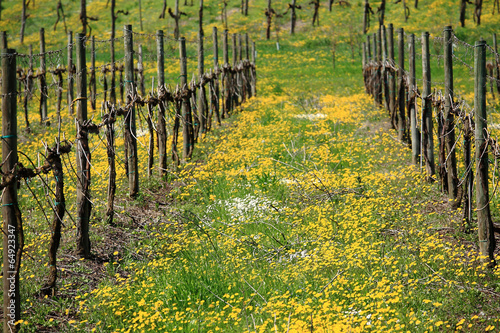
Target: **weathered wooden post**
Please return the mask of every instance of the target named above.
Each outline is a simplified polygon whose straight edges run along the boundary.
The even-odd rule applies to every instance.
[[[136,197],[139,191],[139,180],[136,131],[136,118],[134,100],[136,96],[134,81],[134,71],[133,44],[132,25],[124,25],[124,32],[125,69],[125,79],[124,83],[126,90],[127,101],[126,104],[129,105],[124,121],[125,125],[124,131],[125,137],[125,142],[127,153],[128,169],[129,191],[129,195],[132,199]]]
[[[142,46],[141,43],[138,47],[138,53],[137,70],[138,74],[139,90],[142,96],[146,96],[145,86],[144,79],[144,72],[143,53]]]
[[[32,98],[33,86],[33,73],[34,75],[33,66],[33,49],[31,43],[29,46],[29,66],[26,78],[23,105],[25,119],[26,129],[27,133],[31,133],[31,131],[28,112],[28,103],[31,98]]]
[[[83,126],[87,119],[87,71],[86,64],[85,43],[86,35],[79,33],[75,36],[76,46],[76,81],[77,85],[76,108],[77,132],[76,155],[77,174],[78,178],[76,190],[77,190],[77,254],[83,258],[89,258],[91,247],[89,236],[89,224],[92,206],[90,199],[90,177],[91,157],[88,142],[88,130]]]
[[[483,40],[475,43],[475,97],[474,101],[475,113],[475,135],[476,147],[475,152],[477,167],[476,193],[479,245],[482,263],[487,263],[491,267],[495,265],[494,256],[494,251],[496,243],[494,235],[494,227],[491,218],[489,202],[488,163],[488,156],[487,123],[486,100],[486,42]]]
[[[7,32],[5,31],[1,31],[0,34],[0,47],[2,51],[6,51],[8,49],[7,40]]]
[[[434,151],[433,136],[433,123],[432,114],[431,91],[431,76],[430,61],[429,38],[429,32],[422,32],[422,58],[423,80],[422,103],[422,154],[424,158],[428,179],[432,180],[435,173]]]
[[[453,49],[453,33],[451,25],[444,28],[444,60],[445,82],[445,94],[444,125],[443,132],[445,136],[445,144],[447,157],[446,164],[448,177],[448,195],[453,208],[458,208],[460,203],[456,202],[458,191],[458,184],[457,165],[455,147],[455,133],[454,124],[453,101],[454,97],[453,80]]]
[[[191,122],[189,102],[189,97],[187,96],[182,99],[182,108],[183,130],[183,160],[186,161],[189,159],[192,148],[192,137],[190,131]],[[186,51],[185,38],[181,37],[179,40],[180,48],[180,70],[181,86],[181,90],[187,89],[187,62]]]
[[[382,74],[382,65],[383,67],[382,60],[383,60],[382,55],[383,54],[382,49],[382,30],[380,25],[376,33],[374,33],[375,38],[376,42],[377,55],[376,56],[377,60],[376,71],[376,84],[377,84],[376,88],[377,92],[376,97],[376,102],[379,107],[383,105],[383,86],[384,82]]]
[[[371,37],[372,36],[368,35],[366,36],[367,40],[367,62],[368,66],[367,73],[367,90],[368,94],[372,96],[374,95],[373,84],[373,61],[371,49]]]
[[[92,109],[95,110],[96,108],[96,85],[95,64],[96,60],[95,51],[95,38],[93,35],[91,38],[91,65],[90,69],[91,73],[90,78],[90,100]]]
[[[2,162],[2,182],[7,182],[9,177],[12,178],[2,193],[3,239],[3,332],[17,332],[21,326],[17,323],[21,318],[19,275],[23,245],[23,237],[21,216],[19,210],[17,193],[18,185],[12,173],[18,161],[17,142],[17,108],[16,51],[12,49],[2,49],[2,56]]]
[[[239,78],[238,85],[240,88],[241,99],[241,103],[244,103],[246,100],[246,95],[245,74],[245,69],[243,55],[243,42],[242,35],[238,33],[238,54],[239,74]]]
[[[73,110],[74,88],[73,65],[73,35],[72,31],[68,32],[67,55],[67,77],[68,83],[67,98],[69,117],[73,116]]]
[[[393,68],[395,66],[394,53],[394,47],[393,24],[389,23],[387,30],[387,35],[388,57],[388,61],[390,65],[387,75],[388,81],[389,103],[389,111],[391,116],[391,120],[392,128],[397,129],[398,117],[396,110],[396,87],[395,72]]]
[[[164,102],[159,102],[159,110],[157,127],[158,135],[159,166],[159,172],[160,176],[166,175],[167,171],[167,155],[166,151],[167,147],[167,137],[165,116],[166,110]],[[164,86],[165,82],[164,69],[164,34],[162,30],[158,30],[156,35],[157,45],[157,71],[158,91],[159,96],[166,91]]]
[[[495,65],[495,73],[497,90],[500,95],[500,63],[498,54],[497,37],[496,33],[493,33],[493,45],[495,61],[494,63]]]
[[[387,42],[386,27],[382,25],[381,27],[380,25],[381,32],[381,36],[382,60],[381,58],[382,64],[382,80],[383,94],[383,98],[384,106],[387,111],[389,111],[389,93],[388,89],[389,89],[387,78],[388,74],[387,65],[388,51]]]
[[[367,59],[369,63],[372,59],[371,46],[371,40],[370,35],[368,35],[366,36],[367,40],[366,42],[367,44],[367,53],[368,57]]]
[[[251,68],[252,76],[252,96],[256,96],[257,89],[256,88],[256,84],[257,80],[256,75],[256,59],[257,53],[256,49],[255,42],[252,41],[252,70]]]
[[[214,91],[211,91],[211,94],[213,94],[213,103],[214,103],[212,112],[215,112],[217,122],[220,126],[221,122],[220,113],[220,105],[219,98],[220,100],[219,71],[219,61],[218,40],[218,36],[217,27],[213,26],[213,48],[214,70],[216,78],[214,86]]]
[[[409,97],[410,125],[411,138],[412,150],[412,160],[413,164],[418,165],[420,157],[420,137],[417,125],[416,95],[417,89],[416,83],[415,58],[415,35],[411,33],[409,40],[410,47],[409,54]]]
[[[232,106],[233,108],[239,105],[239,100],[238,96],[240,95],[240,88],[238,84],[239,80],[239,73],[237,70],[238,64],[237,43],[237,34],[232,34],[232,52],[233,58],[232,56],[233,64],[233,73],[231,85],[232,85]]]
[[[398,67],[399,67],[398,74],[398,127],[398,139],[404,142],[405,138],[406,123],[405,108],[405,85],[403,73],[404,71],[404,50],[405,46],[404,39],[404,32],[403,28],[399,28],[397,32],[398,32]]]
[[[228,117],[229,113],[232,108],[232,104],[231,81],[232,81],[230,69],[229,60],[228,30],[226,29],[223,34],[223,62],[224,60],[223,69],[222,79],[223,89],[223,111],[222,116],[223,118]]]
[[[116,104],[116,73],[115,52],[115,46],[114,41],[115,37],[114,24],[114,20],[112,20],[112,27],[113,25],[110,41],[110,58],[111,66],[110,70],[111,74],[110,91],[110,101],[112,104]],[[112,9],[113,7],[114,5],[114,0],[111,1],[112,5]],[[113,8],[112,10],[112,15],[114,15],[114,10]]]
[[[374,66],[375,66],[374,71],[374,78],[373,82],[374,86],[373,88],[374,94],[374,100],[375,106],[379,107],[381,103],[381,91],[380,76],[381,78],[380,71],[380,66],[381,54],[380,39],[378,33],[373,33],[373,38],[374,52],[373,56],[375,61]]]
[[[199,133],[200,142],[206,134],[206,121],[207,123],[205,100],[206,100],[205,96],[204,77],[204,48],[203,44],[204,40],[203,30],[200,28],[198,32],[198,78],[200,85],[198,92],[197,100],[198,108],[198,118],[200,123],[198,125],[200,129]]]
[[[246,85],[245,89],[247,98],[248,98],[252,97],[251,80],[251,72],[249,56],[250,51],[249,46],[249,38],[248,33],[245,33],[245,58],[244,62],[245,74],[245,78],[244,82]]]
[[[45,45],[45,39],[44,28],[40,28],[40,55],[41,53],[40,60],[40,123],[45,123],[48,127],[50,124],[48,117],[47,105],[48,89],[46,79],[46,68]]]

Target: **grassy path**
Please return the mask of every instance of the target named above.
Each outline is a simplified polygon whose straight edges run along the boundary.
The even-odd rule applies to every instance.
[[[224,130],[213,132],[200,146],[199,154],[192,163],[185,165],[168,197],[173,204],[157,209],[163,216],[144,225],[146,237],[128,252],[117,254],[124,259],[115,263],[117,277],[84,297],[80,305],[82,320],[74,328],[91,326],[96,331],[135,332],[139,331],[260,332],[455,331],[480,331],[498,329],[498,271],[490,272],[479,266],[475,246],[456,231],[460,223],[459,214],[450,213],[436,186],[427,184],[418,169],[409,165],[409,150],[398,142],[384,120],[384,111],[374,109],[370,100],[340,69],[333,75],[327,67],[328,53],[324,50],[295,49],[291,47],[273,56],[271,46],[261,57],[259,88],[260,96],[249,101]],[[310,67],[292,59],[311,59]],[[134,259],[134,253],[144,253],[142,260]],[[283,59],[291,59],[283,70]]]

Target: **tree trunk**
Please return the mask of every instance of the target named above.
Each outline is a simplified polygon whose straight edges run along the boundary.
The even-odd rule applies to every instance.
[[[115,134],[114,125],[116,118],[116,113],[113,105],[108,113],[106,124],[106,130],[107,152],[109,169],[108,178],[107,199],[106,222],[111,225],[113,225],[114,211],[114,202],[116,190],[116,176],[115,153]]]
[[[466,10],[467,0],[461,0],[460,5],[460,16],[459,20],[460,20],[461,27],[465,27],[465,22]]]
[[[86,4],[86,0],[80,0],[80,20],[82,24],[82,32],[85,36],[87,33],[87,27],[88,23],[87,21]]]
[[[52,219],[50,245],[49,248],[49,277],[47,282],[42,289],[42,295],[55,296],[56,291],[57,273],[57,253],[60,244],[62,224],[65,212],[64,181],[63,169],[61,159],[61,154],[67,153],[71,150],[71,146],[68,144],[61,148],[59,143],[50,150],[45,163],[51,167],[56,182],[54,210],[54,214]]]
[[[25,27],[26,23],[27,16],[26,11],[26,0],[22,0],[22,7],[21,22],[20,39],[20,43],[23,44]],[[1,3],[0,5],[1,7]]]
[[[476,20],[476,24],[479,25],[480,25],[481,21],[481,17],[482,11],[483,0],[476,0],[475,5],[475,13],[474,13]]]
[[[290,34],[292,34],[292,36],[295,32],[296,18],[296,0],[293,0],[291,6],[291,21]]]
[[[159,16],[160,19],[165,19],[166,12],[167,8],[167,4],[166,0],[163,0],[163,7],[160,15]]]
[[[385,16],[385,12],[386,0],[382,0],[380,5],[378,9],[379,15],[379,24],[380,26],[384,25]]]
[[[369,0],[365,0],[364,10],[363,23],[363,34],[366,34],[369,27],[369,10],[370,6],[369,4]]]
[[[174,35],[175,39],[178,39],[180,34],[179,29],[179,0],[176,0],[175,5],[175,22]]]
[[[267,9],[265,14],[267,17],[267,24],[266,35],[266,39],[268,40],[270,39],[271,27],[272,19],[272,15],[271,0],[268,0],[268,4]]]

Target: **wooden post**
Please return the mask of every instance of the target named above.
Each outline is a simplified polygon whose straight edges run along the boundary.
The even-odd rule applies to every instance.
[[[29,66],[27,74],[27,77],[25,85],[24,99],[23,104],[25,118],[26,128],[27,133],[31,133],[31,131],[28,112],[28,103],[31,98],[32,98],[33,86],[33,73],[34,75],[33,66],[33,49],[31,43],[29,46]]]
[[[48,127],[50,124],[48,117],[47,105],[48,89],[46,81],[46,69],[45,46],[45,39],[44,28],[40,28],[40,54],[41,52],[40,61],[40,90],[41,88],[40,95],[40,119],[41,123],[45,122]]]
[[[495,245],[494,229],[490,214],[488,180],[488,147],[489,143],[486,139],[488,135],[487,130],[486,91],[486,42],[482,40],[475,43],[475,97],[474,101],[475,113],[475,134],[476,148],[475,153],[477,164],[477,169],[476,192],[479,245],[482,263],[487,263],[490,267],[494,266],[494,253]]]
[[[237,46],[237,36],[236,34],[232,34],[232,44],[233,66],[233,70],[235,71],[232,77],[232,81],[231,83],[233,96],[232,97],[232,106],[234,110],[234,107],[239,105],[239,100],[238,96],[240,93],[238,84],[239,80],[239,73],[235,70],[237,70],[238,61]]]
[[[96,59],[95,52],[95,38],[93,35],[91,38],[91,64],[90,71],[91,69],[90,84],[90,100],[92,109],[95,110],[96,108],[96,85],[95,64]]]
[[[203,40],[204,36],[201,28],[198,33],[198,74],[200,85],[198,92],[197,100],[198,108],[198,118],[200,123],[198,125],[200,129],[199,133],[200,141],[206,134],[206,127],[207,127],[206,123],[207,121],[205,103],[205,89],[203,85],[204,67],[204,51]]]
[[[79,32],[76,36],[76,74],[77,90],[76,103],[77,133],[76,154],[77,176],[78,174],[77,189],[77,254],[83,258],[89,258],[91,247],[89,236],[89,224],[92,205],[90,199],[90,175],[91,159],[88,141],[88,130],[83,126],[87,119],[87,76],[85,46],[85,35]]]
[[[370,35],[368,35],[366,36],[367,40],[367,54],[368,58],[367,59],[369,63],[372,59],[371,49],[371,40]]]
[[[232,96],[230,84],[231,80],[231,75],[229,61],[228,30],[226,29],[223,34],[223,62],[224,60],[223,69],[222,81],[223,87],[223,108],[222,117],[224,118],[228,116],[230,111],[232,107]]]
[[[256,96],[256,57],[257,53],[256,49],[255,42],[252,42],[252,84],[252,96]]]
[[[422,58],[423,80],[422,103],[422,154],[424,158],[428,179],[432,180],[435,173],[434,151],[433,134],[432,104],[431,101],[431,76],[430,61],[429,38],[429,32],[422,32]]]
[[[6,51],[8,47],[7,44],[7,32],[5,31],[1,31],[0,34],[0,47],[2,51]]]
[[[214,109],[216,116],[217,123],[220,125],[221,124],[220,109],[220,105],[219,101],[220,97],[219,74],[218,75],[219,70],[219,66],[218,39],[218,35],[217,28],[215,25],[213,28],[213,47],[214,69],[217,79],[214,86],[215,91],[210,92],[215,95],[214,96],[213,100],[215,104]]]
[[[17,191],[18,185],[14,177],[4,189],[2,193],[3,237],[3,321],[3,332],[18,332],[20,325],[16,324],[21,318],[19,275],[23,245],[23,235],[21,218],[18,203]],[[17,106],[16,53],[14,49],[2,49],[2,64],[2,169],[2,182],[6,182],[18,161],[17,142]]]
[[[373,52],[373,56],[375,61],[374,76],[375,79],[373,81],[374,102],[376,107],[380,106],[381,102],[380,95],[381,89],[380,80],[380,59],[381,61],[380,52],[381,50],[380,45],[380,41],[379,37],[377,33],[373,33],[373,45],[374,47]]]
[[[246,95],[244,78],[245,72],[244,73],[243,54],[243,44],[242,35],[238,33],[238,62],[240,69],[238,77],[239,77],[238,84],[240,91],[241,99],[241,103],[244,103],[246,100]]]
[[[67,53],[67,69],[68,87],[67,96],[68,108],[69,116],[72,117],[73,115],[73,109],[74,89],[73,66],[73,34],[71,30],[68,34]]]
[[[146,96],[144,78],[144,72],[143,55],[142,46],[141,43],[138,47],[138,59],[137,66],[138,72],[139,90],[142,96],[144,97]]]
[[[182,99],[183,139],[183,160],[186,161],[189,157],[191,149],[192,143],[192,138],[190,132],[190,117],[189,98],[187,97]],[[180,67],[181,89],[182,90],[187,88],[187,62],[186,51],[185,38],[181,37],[179,40],[180,60]]]
[[[175,0],[175,9],[173,17],[175,21],[174,36],[175,39],[179,39],[180,34],[179,27],[179,20],[181,15],[179,11],[179,0]]]
[[[452,111],[454,90],[453,89],[453,53],[452,49],[453,39],[453,34],[451,25],[444,28],[444,60],[445,82],[445,98],[444,121],[444,126],[446,154],[447,155],[446,164],[448,175],[448,195],[453,207],[457,209],[460,203],[456,202],[458,191],[458,184],[457,165],[455,147],[454,115]]]
[[[371,39],[370,35],[366,35],[367,43],[367,61],[368,65],[367,74],[367,93],[372,96],[374,94],[372,81],[374,80],[372,79],[373,69],[371,47]]]
[[[160,176],[165,176],[167,172],[167,155],[166,151],[167,147],[167,137],[165,116],[166,110],[164,102],[159,102],[159,110],[157,127],[158,135],[159,166],[159,172]],[[165,82],[164,71],[164,34],[162,30],[157,30],[157,70],[158,92],[159,95],[166,91],[164,86]]]
[[[115,36],[114,25],[114,19],[112,19],[112,32],[110,42],[110,58],[111,66],[110,73],[111,71],[110,93],[110,102],[115,105],[116,103],[116,74],[115,53],[115,47],[114,40]],[[114,15],[114,0],[111,0],[112,15]]]
[[[403,74],[404,68],[404,50],[405,46],[404,37],[404,30],[400,27],[397,32],[398,32],[398,54],[399,52],[398,61],[398,68],[399,66],[398,75],[398,131],[398,140],[404,141],[406,136],[405,133],[406,126],[405,105],[405,86]]]
[[[413,164],[418,165],[420,161],[420,137],[417,125],[416,95],[417,85],[416,87],[415,56],[415,35],[411,33],[409,42],[410,46],[409,57],[409,94],[410,124],[411,139],[412,149],[412,160]]]
[[[376,35],[377,45],[377,59],[378,61],[382,61],[382,26],[379,26],[379,30],[378,28]]]
[[[388,54],[387,42],[386,27],[384,26],[380,26],[381,32],[381,39],[382,57],[381,62],[382,60],[382,77],[383,97],[384,105],[385,109],[389,111],[389,92],[388,90],[389,88],[387,80],[388,71],[387,70],[387,59],[388,57],[387,52]]]
[[[493,47],[495,54],[494,53],[495,60],[494,65],[495,63],[495,73],[497,90],[500,95],[500,63],[498,54],[497,37],[496,33],[493,33]]]
[[[249,38],[248,33],[245,33],[245,62],[244,60],[245,68],[245,80],[246,86],[245,91],[246,89],[246,94],[248,98],[252,97],[251,73],[251,72],[249,56]]]
[[[232,34],[232,53],[233,57],[232,58],[233,66],[234,68],[237,64],[238,59],[237,48],[237,34]]]
[[[129,108],[124,120],[125,126],[124,130],[125,138],[125,142],[127,153],[128,170],[129,190],[129,197],[134,198],[139,194],[139,180],[136,131],[136,118],[135,107],[132,102],[136,95],[134,80],[133,38],[131,25],[124,25],[124,35],[125,69],[125,78],[124,83],[126,90],[127,105],[132,104]]]
[[[388,61],[391,66],[388,70],[387,76],[388,80],[389,103],[389,110],[391,117],[391,122],[392,128],[396,129],[398,121],[398,115],[396,111],[396,87],[395,72],[391,67],[395,65],[394,54],[394,47],[393,24],[389,23],[387,30],[387,35],[388,57]]]

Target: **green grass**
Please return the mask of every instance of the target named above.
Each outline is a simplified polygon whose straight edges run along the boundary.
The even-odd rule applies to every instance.
[[[465,331],[483,331],[490,325],[498,326],[498,295],[500,288],[498,272],[480,269],[475,248],[476,235],[461,233],[459,213],[450,212],[436,184],[424,184],[420,173],[409,166],[410,157],[406,147],[391,138],[386,112],[373,108],[369,100],[358,95],[362,90],[360,42],[365,40],[361,33],[362,1],[350,1],[351,7],[335,5],[331,14],[322,6],[319,28],[310,27],[311,8],[307,6],[298,14],[303,23],[295,36],[288,36],[285,17],[281,18],[280,49],[276,48],[276,34],[271,41],[264,40],[264,0],[251,1],[249,18],[240,16],[237,1],[230,1],[229,32],[247,32],[257,43],[258,99],[252,99],[197,146],[193,162],[170,172],[166,180],[141,178],[141,193],[135,201],[126,199],[126,184],[120,183],[116,227],[104,225],[105,168],[98,168],[104,177],[95,176],[93,222],[91,232],[95,260],[79,261],[73,257],[74,223],[66,216],[61,255],[58,297],[44,298],[36,297],[47,271],[45,255],[49,228],[37,204],[30,195],[21,199],[28,245],[24,261],[22,286],[23,331],[166,331],[285,331],[292,326],[298,332],[321,328],[384,331],[450,331],[461,325]],[[8,32],[10,45],[25,54],[30,43],[36,51],[39,27],[47,28],[47,50],[63,48],[66,42],[61,25],[52,33],[55,4],[37,3],[29,12],[25,46],[18,43],[20,4],[5,1],[0,28]],[[435,0],[412,11],[408,23],[403,23],[401,5],[388,4],[386,20],[419,37],[423,27],[429,27],[433,36],[439,36],[443,26],[458,23],[457,5]],[[144,32],[151,34],[160,27],[170,35],[173,29],[172,19],[157,20],[161,2],[143,1]],[[455,28],[456,35],[471,44],[482,35],[489,39],[496,28],[496,17],[485,13],[482,27],[475,27],[469,19],[466,28]],[[37,123],[34,110],[32,133],[23,137],[33,160],[43,149],[39,140],[53,142],[55,128],[47,129]],[[100,16],[91,26],[98,39],[109,39],[109,15],[106,1],[88,3],[90,16]],[[217,1],[206,1],[206,68],[211,67],[211,24],[222,30]],[[147,88],[155,71],[154,38],[136,35],[146,54]],[[167,83],[178,83],[177,42],[167,42]],[[118,37],[124,24],[130,23],[139,32],[138,9],[134,3],[119,3],[117,9],[129,10],[129,16],[120,16],[117,23]],[[181,7],[190,17],[182,22],[181,31],[192,42],[196,36],[196,6]],[[468,68],[457,66],[455,88],[469,97],[473,85]],[[77,2],[63,3],[69,29],[79,31]],[[432,72],[434,82],[443,82],[442,62],[433,57]],[[188,42],[189,73],[196,72],[196,46]],[[293,116],[320,114],[345,107],[340,113],[313,121]],[[108,43],[98,44],[97,63],[109,62]],[[46,206],[44,189],[34,180],[33,190]],[[65,51],[50,60],[52,66],[66,63]],[[457,55],[471,64],[470,51],[458,47]],[[66,136],[74,135],[71,118],[66,117]],[[286,1],[274,1],[273,6],[281,12],[286,8]],[[493,216],[498,216],[499,201],[493,197]],[[332,42],[337,42],[334,69],[332,56]],[[242,310],[233,319],[230,315],[235,308]],[[248,209],[233,210],[238,202]],[[422,68],[417,59],[417,78]],[[366,326],[370,313],[372,328]],[[121,58],[121,42],[116,43]],[[92,113],[99,120],[99,110]]]

